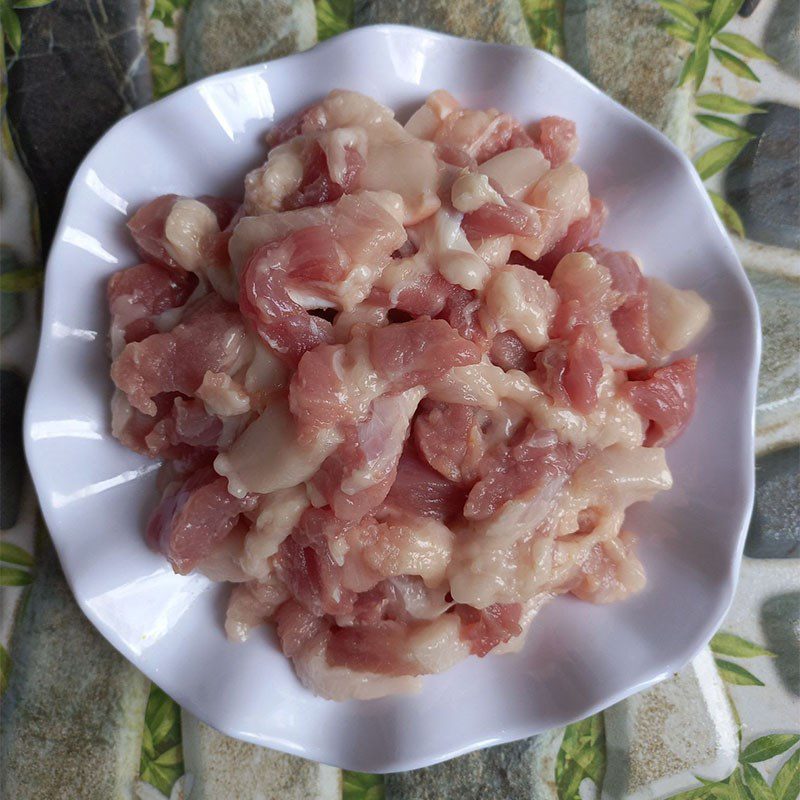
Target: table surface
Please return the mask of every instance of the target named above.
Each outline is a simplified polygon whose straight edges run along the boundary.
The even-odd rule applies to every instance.
[[[2,411],[0,537],[0,794],[8,798],[254,800],[380,800],[559,798],[713,798],[795,800],[800,794],[800,448],[800,4],[792,0],[366,0],[20,0],[0,4],[5,42],[3,72],[0,326]],[[568,61],[594,83],[662,130],[693,158],[727,227],[759,299],[764,339],[757,412],[757,498],[735,601],[721,629],[706,649],[682,673],[587,720],[520,742],[487,749],[423,770],[386,776],[350,773],[228,739],[194,719],[111,649],[84,619],[69,593],[36,507],[21,448],[22,407],[36,347],[43,263],[71,175],[87,150],[116,119],[187,82],[218,71],[292,53],[355,25],[376,22],[410,23],[469,37],[540,47]]]

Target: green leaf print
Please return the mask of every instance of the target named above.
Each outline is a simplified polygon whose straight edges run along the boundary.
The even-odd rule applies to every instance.
[[[736,685],[743,685],[764,686],[764,683],[747,670],[734,663],[721,659],[715,659],[720,675],[725,682]]]
[[[743,0],[714,0],[709,16],[709,21],[711,28],[714,32],[720,31],[735,15],[743,4]]]
[[[379,775],[349,771],[343,771],[343,800],[383,800],[384,796],[384,779],[382,775]]]
[[[712,48],[712,51],[721,65],[726,69],[739,77],[756,82],[760,82],[759,78],[747,64],[739,58],[728,52],[719,48]]]
[[[0,291],[7,292],[22,292],[37,288],[42,284],[43,274],[42,270],[38,268],[24,268],[0,275]]]
[[[563,0],[521,0],[522,9],[528,30],[535,47],[560,57],[564,55],[565,43],[563,28]]]
[[[712,4],[712,0],[681,0],[682,4],[697,14],[708,11]]]
[[[730,49],[747,57],[771,62],[775,64],[775,60],[759,47],[745,37],[738,34],[730,33],[718,33],[715,38],[722,44]]]
[[[693,28],[698,25],[699,21],[697,15],[684,5],[676,0],[657,0],[659,5],[676,20],[683,23],[689,27]]]
[[[32,556],[22,548],[9,542],[0,541],[0,561],[12,564],[29,567],[33,566],[34,561]]]
[[[19,10],[35,8],[46,6],[51,4],[55,0],[17,0],[13,4],[14,8]]]
[[[583,780],[587,778],[594,782],[600,792],[605,774],[606,762],[604,716],[600,713],[582,721],[566,726],[564,737],[556,759],[555,774],[557,792],[559,800],[580,800],[579,788]]]
[[[709,94],[700,95],[695,98],[695,103],[700,107],[704,109],[720,113],[733,114],[761,114],[766,113],[765,109],[753,105],[721,93],[707,93]],[[731,634],[725,634],[725,636],[734,636]]]
[[[19,19],[9,4],[4,0],[0,5],[0,25],[2,28],[6,39],[9,45],[14,52],[18,52],[21,46],[21,29]]]
[[[0,695],[4,694],[8,684],[11,667],[11,659],[5,647],[0,643]]]
[[[792,755],[784,764],[779,771],[774,780],[772,786],[772,790],[775,800],[796,800],[800,795],[800,749],[798,749]]]
[[[709,645],[713,654],[720,656],[732,656],[735,658],[754,658],[757,656],[766,656],[775,657],[775,653],[753,642],[749,642],[745,639],[732,633],[725,633],[721,631],[715,634]]]
[[[745,235],[744,227],[741,218],[734,208],[720,195],[712,190],[707,190],[713,205],[723,223],[728,230],[743,238]]]
[[[732,121],[718,116],[704,114],[700,114],[695,116],[700,124],[712,131],[722,136],[735,139],[750,139],[755,138],[753,134],[743,127]]]
[[[675,38],[690,43],[694,43],[696,40],[696,31],[688,28],[678,23],[663,22],[659,24],[660,28]]]
[[[740,755],[740,760],[751,764],[767,760],[788,750],[800,741],[800,734],[771,734],[759,738],[750,743]]]
[[[0,566],[0,586],[23,586],[31,583],[33,579],[31,573],[27,571],[10,567]]]
[[[774,800],[774,795],[772,790],[757,768],[747,763],[742,765],[744,780],[752,800]]]
[[[730,164],[738,155],[748,142],[744,139],[739,139],[724,142],[711,148],[705,152],[696,160],[695,164],[701,178],[704,180],[719,172]]]
[[[315,4],[316,9],[318,40],[322,41],[350,29],[353,25],[354,0],[316,0]]]
[[[140,777],[168,797],[174,784],[184,771],[181,740],[180,707],[158,687],[152,685],[145,715],[145,720],[140,767]]]

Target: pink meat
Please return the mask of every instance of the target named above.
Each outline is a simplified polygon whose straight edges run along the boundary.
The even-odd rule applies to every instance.
[[[335,280],[345,276],[345,265],[328,230],[323,225],[298,231],[279,241],[268,243],[256,249],[243,269],[240,280],[240,306],[244,315],[250,320],[261,337],[277,355],[292,366],[296,366],[303,354],[323,343],[334,341],[330,321],[311,314],[291,297],[288,290],[290,280],[299,281],[304,277],[319,275]]]
[[[213,299],[184,317],[185,321],[167,333],[154,334],[142,341],[128,344],[111,367],[111,376],[118,388],[126,394],[133,407],[151,416],[156,414],[155,396],[165,392],[178,392],[191,396],[199,387],[207,370],[224,372],[232,367],[238,359],[245,340],[245,330],[241,316],[234,306]]]
[[[508,235],[527,237],[538,235],[540,229],[537,211],[526,204],[508,198],[505,206],[495,203],[486,203],[476,210],[464,215],[462,226],[469,240],[480,240],[485,238]]]
[[[646,446],[664,446],[676,438],[686,427],[693,413],[696,400],[696,371],[697,357],[677,361],[667,366],[655,370],[647,377],[641,380],[630,381],[623,387],[622,392],[631,402],[635,410],[645,419],[650,421],[645,442]]]
[[[145,439],[150,455],[154,455],[169,452],[171,448],[183,444],[192,447],[216,447],[223,428],[222,420],[215,415],[208,413],[203,402],[196,399],[187,399],[179,396],[174,399],[170,413],[159,421]]]
[[[520,626],[521,610],[520,604],[494,604],[480,610],[466,604],[456,604],[452,610],[460,618],[460,634],[462,641],[469,642],[471,654],[483,657],[499,644],[507,642],[512,638],[519,635],[522,630]]]
[[[165,495],[151,517],[147,529],[147,540],[151,547],[164,553],[178,574],[187,574],[214,550],[217,545],[232,531],[241,514],[254,508],[257,501],[256,496],[249,495],[240,500],[231,496],[227,491],[227,480],[216,475],[212,468],[208,467],[197,471],[175,490]]]
[[[168,269],[159,265],[143,263],[114,273],[109,281],[107,289],[107,299],[112,316],[122,325],[125,343],[141,340],[158,331],[154,318],[165,311],[185,305],[198,283],[197,276],[182,270]]]
[[[170,212],[177,201],[184,198],[175,194],[166,194],[158,197],[140,208],[129,220],[128,227],[140,253],[144,259],[158,263],[168,267],[179,268],[179,266],[169,254],[166,247],[165,224]],[[209,207],[216,215],[220,230],[225,229],[231,221],[240,205],[236,202],[209,196],[202,196],[197,199]]]
[[[611,319],[621,345],[626,351],[650,361],[656,358],[658,349],[650,332],[649,319],[649,303],[646,281],[635,259],[629,253],[611,251],[601,246],[594,246],[587,251],[610,272],[614,289],[622,294],[624,301],[613,313]]]
[[[549,161],[552,167],[556,167],[565,162],[572,159],[577,151],[578,141],[576,126],[573,121],[557,116],[548,116],[540,120],[538,124],[534,126],[534,139],[535,145]]]
[[[600,198],[591,197],[590,211],[587,216],[572,223],[569,227],[564,237],[556,244],[554,248],[532,264],[532,268],[544,277],[549,279],[558,263],[565,255],[583,250],[597,240],[608,215],[607,207]]]
[[[506,331],[497,334],[492,341],[491,347],[489,351],[489,357],[492,363],[507,371],[514,369],[529,372],[535,368],[535,354],[529,352],[516,334],[511,331]]]
[[[390,382],[394,391],[399,391],[435,380],[454,367],[477,363],[481,357],[481,351],[475,344],[464,339],[443,320],[432,320],[423,316],[415,320],[372,330],[370,334],[370,358],[380,376]]]
[[[386,499],[386,507],[442,520],[448,520],[460,512],[465,502],[466,492],[461,486],[445,478],[420,459],[414,448],[407,445],[398,464],[397,475]]]
[[[344,667],[357,671],[368,672],[387,675],[419,675],[425,672],[410,650],[408,638],[415,626],[392,620],[383,620],[370,625],[358,625],[346,627],[333,626],[327,650],[327,660],[330,665]]]
[[[577,410],[586,414],[596,408],[598,400],[598,384],[604,372],[599,350],[599,344],[595,331],[590,325],[578,324],[571,329],[564,339],[551,341],[536,357],[537,370],[541,386],[550,396],[562,403],[569,403]]]
[[[318,635],[328,629],[330,624],[327,620],[310,612],[299,602],[290,599],[279,607],[274,617],[277,627],[277,631],[284,654],[291,658],[299,654],[303,647]]]
[[[345,147],[345,167],[342,184],[335,182],[331,177],[325,151],[316,143],[304,166],[304,173],[301,186],[283,201],[283,208],[287,210],[318,205],[336,200],[355,186],[358,176],[365,164],[363,156],[352,147]]]
[[[459,109],[447,115],[439,126],[433,139],[437,149],[437,156],[447,163],[462,167],[482,163],[504,151],[518,147],[531,147],[534,143],[519,122],[509,115],[501,114],[496,111],[476,111],[468,109]]]
[[[312,509],[306,510],[291,535],[281,544],[276,557],[276,567],[279,575],[295,599],[309,611],[317,616],[325,614],[351,614],[357,598],[357,592],[345,586],[346,569],[331,553],[329,542],[346,541],[349,535],[356,539],[375,534],[375,520],[365,520],[358,524],[339,520],[330,509]],[[373,585],[379,581],[376,575],[372,581]]]
[[[463,483],[474,477],[474,464],[470,463],[476,446],[480,448],[481,434],[478,425],[478,411],[475,407],[454,403],[433,403],[427,402],[414,421],[413,432],[414,441],[421,456],[442,476],[456,483]]]
[[[480,464],[481,479],[472,487],[464,507],[464,516],[468,519],[480,520],[489,518],[507,502],[517,496],[537,488],[543,495],[551,491],[568,477],[582,459],[583,455],[574,451],[570,446],[558,441],[551,431],[536,431],[534,424],[530,423],[505,446],[498,448],[487,456]]]
[[[363,422],[348,427],[344,443],[323,464],[310,483],[325,498],[339,519],[357,521],[380,505],[386,497],[396,477],[397,466],[408,430],[409,420],[403,399],[396,396],[383,396],[373,402],[370,416]],[[357,491],[347,484],[357,475],[361,476],[356,480]]]
[[[460,286],[448,284],[448,290],[444,305],[438,317],[447,321],[449,325],[465,339],[473,342],[480,347],[483,352],[489,345],[489,335],[480,322],[479,312],[483,303],[475,292],[469,291]]]

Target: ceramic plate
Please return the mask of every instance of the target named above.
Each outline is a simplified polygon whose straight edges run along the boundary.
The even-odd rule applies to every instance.
[[[527,736],[584,717],[677,671],[708,641],[731,601],[753,495],[753,417],[759,346],[758,310],[744,273],[691,163],[660,134],[597,90],[562,62],[534,50],[462,40],[412,28],[381,26],[351,31],[302,54],[208,78],[125,118],[106,134],[87,157],[72,183],[47,266],[42,340],[29,396],[25,428],[27,455],[45,517],[73,591],[84,612],[112,644],[191,713],[231,736],[346,768],[380,772],[414,769],[478,748]],[[465,105],[506,109],[525,122],[552,113],[576,120],[582,144],[576,161],[587,171],[593,193],[607,202],[611,212],[602,242],[640,254],[648,273],[700,292],[713,306],[713,322],[699,344],[699,403],[689,430],[667,451],[676,486],[649,505],[632,509],[627,525],[641,533],[641,555],[648,573],[648,588],[628,602],[603,607],[563,596],[542,610],[520,655],[468,659],[446,674],[427,678],[421,694],[373,701],[337,703],[316,698],[299,683],[269,628],[262,628],[244,645],[227,643],[223,630],[225,592],[201,576],[180,577],[144,545],[142,530],[155,498],[156,464],[123,448],[111,437],[105,287],[110,273],[138,261],[124,223],[137,206],[161,193],[238,195],[243,174],[264,160],[263,134],[271,124],[337,88],[357,89],[390,105],[403,120],[434,88],[449,88]]]

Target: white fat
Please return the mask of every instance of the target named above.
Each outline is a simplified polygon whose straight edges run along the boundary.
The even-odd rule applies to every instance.
[[[291,487],[303,482],[315,474],[327,456],[331,454],[342,440],[341,434],[335,430],[322,430],[309,445],[302,444],[298,441],[295,421],[289,409],[288,401],[281,399],[270,404],[262,414],[246,428],[228,451],[217,456],[214,465],[216,472],[228,479],[228,491],[236,497],[242,497],[249,492],[266,493]]]
[[[491,187],[488,177],[484,174],[464,171],[454,182],[451,188],[451,196],[452,204],[459,212],[466,213],[475,211],[485,204],[489,203],[503,206],[507,205],[501,195]]]
[[[660,350],[669,353],[681,350],[690,344],[707,325],[711,314],[710,307],[700,295],[691,290],[683,290],[673,287],[657,278],[648,278],[647,282],[649,303],[649,314],[650,330]]]
[[[165,222],[165,247],[170,256],[182,267],[191,272],[199,271],[205,264],[205,257],[201,248],[202,242],[207,236],[219,233],[219,227],[216,216],[208,206],[194,199],[182,198],[175,202]]]
[[[304,511],[309,507],[309,499],[303,486],[296,486],[275,491],[261,499],[255,523],[245,538],[243,552],[240,561],[241,567],[248,575],[260,580],[266,579],[271,571],[270,559],[297,524]]]
[[[478,167],[479,172],[500,186],[504,194],[515,199],[524,199],[531,189],[548,171],[550,167],[549,162],[538,149],[530,148],[517,148],[501,153],[486,161]]]

